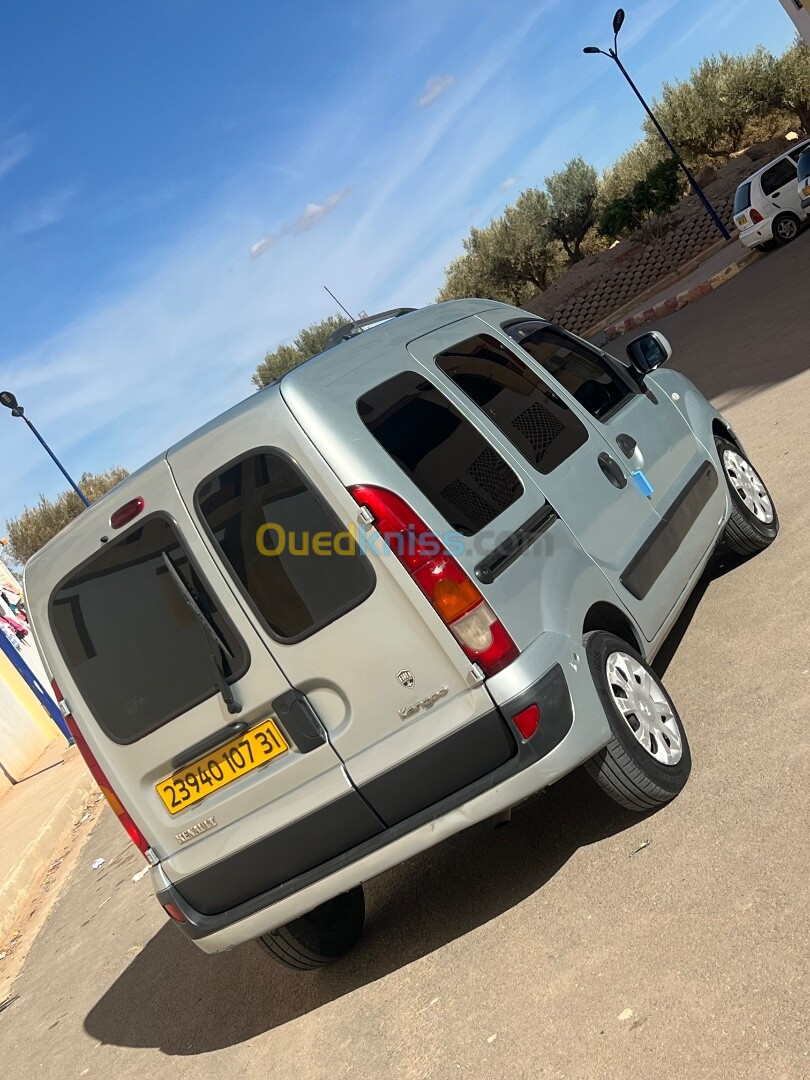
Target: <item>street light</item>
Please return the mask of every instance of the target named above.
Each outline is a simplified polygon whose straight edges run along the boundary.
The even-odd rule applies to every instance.
[[[89,507],[90,503],[86,497],[57,458],[24,411],[23,406],[18,403],[14,394],[8,391],[1,391],[0,396],[0,403],[11,411],[12,416],[23,418],[28,426],[62,473],[85,506]]]
[[[679,153],[663,129],[622,63],[618,55],[618,35],[625,18],[625,12],[621,8],[616,11],[613,20],[614,46],[606,51],[594,46],[587,46],[582,51],[587,54],[598,54],[606,56],[614,61],[642,105],[663,140],[679,164],[693,190],[704,206],[724,240],[730,240],[731,236]]]

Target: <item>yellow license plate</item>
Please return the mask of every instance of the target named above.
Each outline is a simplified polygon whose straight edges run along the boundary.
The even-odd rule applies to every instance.
[[[804,197],[810,196],[810,184],[808,184],[808,185],[804,187],[802,193]]]
[[[174,814],[197,803],[208,795],[284,753],[290,748],[274,722],[268,718],[253,728],[156,784],[156,791],[170,814]]]
[[[744,228],[749,224],[749,220],[747,215],[741,215],[737,220],[738,228]]]

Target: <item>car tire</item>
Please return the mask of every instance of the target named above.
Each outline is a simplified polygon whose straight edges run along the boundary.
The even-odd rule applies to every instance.
[[[262,936],[258,942],[277,962],[298,970],[315,970],[340,958],[350,951],[361,937],[365,919],[365,905],[363,887],[359,885],[349,891],[326,902],[306,915]]]
[[[596,689],[612,731],[612,737],[606,748],[585,764],[586,770],[608,796],[627,810],[643,813],[661,806],[670,801],[683,789],[691,771],[691,755],[688,741],[675,706],[657,676],[636,650],[616,635],[595,630],[586,636],[584,643],[589,666]]]
[[[730,495],[732,508],[722,539],[725,546],[735,553],[744,556],[751,556],[765,549],[772,543],[779,531],[779,520],[775,506],[768,490],[756,471],[738,446],[718,436],[715,441]]]
[[[784,213],[777,216],[774,220],[772,229],[774,238],[778,244],[785,244],[790,242],[798,236],[800,229],[800,220],[793,213]]]

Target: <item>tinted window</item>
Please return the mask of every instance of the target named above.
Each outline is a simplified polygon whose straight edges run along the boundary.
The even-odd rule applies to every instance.
[[[200,511],[231,573],[238,580],[271,634],[282,640],[294,640],[308,635],[361,602],[371,591],[374,580],[368,560],[355,549],[352,538],[294,465],[278,452],[256,452],[223,469],[201,485],[197,497]]]
[[[810,150],[803,153],[799,159],[797,167],[798,178],[804,180],[810,176]]]
[[[788,182],[795,182],[797,178],[796,167],[795,163],[788,158],[779,161],[763,173],[761,179],[762,190],[765,195],[770,195],[778,190]]]
[[[800,160],[802,154],[807,151],[810,144],[803,142],[789,152],[789,156],[796,161]]]
[[[747,209],[751,204],[751,182],[746,182],[738,187],[735,196],[733,208],[733,214],[735,215],[740,213]]]
[[[220,659],[229,682],[245,670],[246,656],[180,544],[172,523],[157,515],[106,546],[61,585],[51,599],[51,621],[56,641],[84,700],[102,731],[117,742],[131,743],[212,695],[216,690],[207,634],[191,611],[161,557],[165,552],[232,655]]]
[[[537,327],[536,322],[514,324],[505,331],[595,418],[601,418],[632,398],[637,389],[620,367],[586,346],[562,337],[553,331]]]
[[[479,531],[521,496],[523,489],[516,475],[478,430],[464,417],[432,383],[414,372],[403,372],[372,390],[359,399],[357,407],[361,420],[377,440],[456,531],[470,536]]]
[[[481,408],[499,429],[529,462],[542,473],[549,473],[587,440],[587,430],[579,419],[539,377],[507,347],[486,335],[466,340],[437,356],[436,361],[440,369]]]

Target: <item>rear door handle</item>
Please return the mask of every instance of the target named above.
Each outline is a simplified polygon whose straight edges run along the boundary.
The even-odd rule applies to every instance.
[[[608,454],[602,451],[599,455],[597,460],[601,470],[612,485],[618,489],[623,489],[627,484],[627,478],[619,463]]]
[[[279,721],[301,754],[306,754],[327,743],[325,732],[314,709],[304,694],[293,688],[272,700],[272,707]]]

